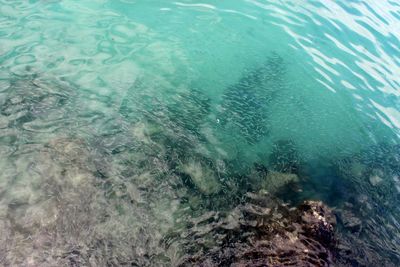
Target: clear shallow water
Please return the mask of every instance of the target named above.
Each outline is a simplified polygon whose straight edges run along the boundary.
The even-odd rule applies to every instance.
[[[224,211],[234,208],[246,192],[266,190],[293,204],[305,199],[321,199],[337,212],[339,231],[343,246],[355,247],[349,257],[360,264],[387,261],[387,265],[399,263],[399,238],[398,207],[400,184],[399,172],[400,96],[400,5],[393,1],[248,1],[167,2],[159,1],[4,1],[0,2],[0,150],[1,158],[0,191],[1,245],[7,253],[0,260],[9,265],[99,264],[176,265],[185,253],[179,239],[166,246],[162,240],[172,231],[184,232],[184,222],[212,211]],[[264,178],[262,169],[293,174],[297,177]],[[343,217],[353,218],[353,225]],[[351,262],[346,257],[343,264]]]

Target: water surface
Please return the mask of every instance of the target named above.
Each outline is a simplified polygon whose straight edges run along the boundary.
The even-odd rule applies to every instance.
[[[338,258],[339,264],[368,265],[384,262],[388,266],[400,264],[399,248],[400,138],[400,5],[394,1],[304,1],[166,1],[102,0],[90,1],[56,0],[18,1],[0,0],[0,219],[0,249],[7,252],[0,257],[2,265],[44,266],[65,265],[129,265],[138,266],[177,265],[187,252],[182,247],[184,236],[164,242],[171,232],[184,233],[189,227],[185,222],[212,212],[226,212],[237,206],[248,192],[266,191],[295,206],[305,199],[322,200],[335,211],[342,254]],[[293,175],[264,177],[268,171]]]

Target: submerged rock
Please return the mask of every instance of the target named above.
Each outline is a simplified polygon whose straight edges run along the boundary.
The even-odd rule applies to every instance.
[[[339,213],[339,217],[341,222],[345,228],[349,229],[352,233],[360,232],[362,229],[362,221],[357,217],[356,217],[354,213],[348,210],[344,210],[344,211]]]
[[[329,266],[333,261],[335,242],[334,228],[336,223],[335,218],[330,209],[320,202],[312,201],[307,201],[296,208],[290,208],[267,195],[257,194],[248,194],[245,202],[237,207],[225,216],[217,213],[212,213],[191,221],[187,236],[187,240],[184,244],[187,254],[182,259],[180,266]]]
[[[359,179],[360,178],[364,175],[367,170],[367,166],[357,161],[353,161],[351,165],[350,163],[349,170],[350,175]]]
[[[398,203],[400,198],[395,179],[400,172],[400,148],[396,145],[380,144],[361,151],[348,157],[333,162],[337,177],[345,185],[346,193],[342,196],[346,199],[335,208],[338,218],[340,249],[338,253],[338,266],[399,266],[400,262],[400,235],[398,229],[400,219]]]
[[[268,191],[269,193],[274,194],[280,190],[291,184],[294,184],[299,182],[299,177],[295,174],[287,173],[283,173],[272,171],[270,171],[263,180],[261,184],[261,188]]]
[[[199,162],[193,160],[183,164],[179,167],[181,171],[189,176],[194,186],[202,193],[208,195],[217,193],[221,188],[221,187],[215,174],[209,167],[205,166]]]
[[[287,189],[299,190],[300,179],[298,175],[293,173],[287,173],[270,170],[262,164],[258,163],[255,163],[249,174],[246,178],[250,184],[249,186],[253,192],[255,191],[264,190],[268,192],[273,195],[282,192],[286,192]]]
[[[145,121],[139,121],[132,126],[132,134],[136,141],[142,142],[148,145],[154,142],[152,138],[162,133],[162,128],[158,125]]]
[[[369,182],[370,182],[372,186],[376,186],[382,183],[385,180],[382,178],[384,175],[384,173],[380,170],[378,170],[374,169],[369,177]]]

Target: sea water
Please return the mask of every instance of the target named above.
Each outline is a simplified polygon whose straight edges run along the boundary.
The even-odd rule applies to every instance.
[[[384,261],[387,266],[400,264],[399,202],[400,186],[400,5],[394,0],[327,1],[266,1],[262,0],[218,1],[54,0],[18,1],[0,0],[0,261],[1,265],[45,266],[130,265],[134,266],[177,265],[188,252],[181,246],[188,220],[213,212],[222,212],[235,208],[247,193],[265,190],[293,206],[307,199],[321,200],[337,213],[339,238],[349,255],[341,264],[365,264]],[[181,235],[166,245],[165,239],[172,231]],[[281,174],[264,177],[268,171]]]

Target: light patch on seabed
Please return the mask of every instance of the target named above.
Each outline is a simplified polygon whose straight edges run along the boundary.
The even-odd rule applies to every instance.
[[[195,186],[203,193],[207,195],[217,193],[220,189],[220,185],[213,171],[209,169],[205,166],[203,166],[195,160],[192,160],[187,163],[182,164],[181,168],[183,172],[190,176]]]

